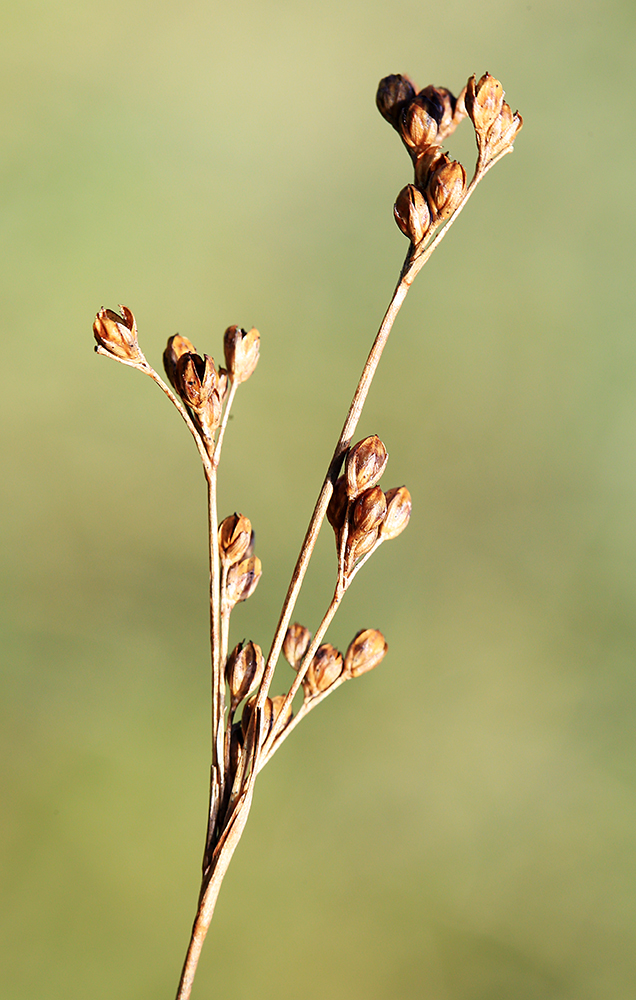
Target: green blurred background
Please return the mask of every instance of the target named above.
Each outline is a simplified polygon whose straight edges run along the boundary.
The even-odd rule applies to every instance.
[[[224,885],[195,989],[195,998],[318,1000],[632,1000],[636,994],[635,921],[636,342],[634,336],[634,115],[636,12],[633,2],[333,2],[47,2],[4,5],[2,39],[2,455],[2,1000],[169,1000],[174,993],[195,904],[206,807],[209,733],[204,488],[196,452],[178,417],[150,380],[93,354],[91,324],[98,307],[123,302],[137,314],[143,349],[157,366],[167,337],[178,331],[217,358],[226,325],[259,326],[262,362],[237,399],[221,472],[220,513],[242,510],[255,525],[264,574],[256,595],[236,612],[232,635],[267,646],[302,534],[361,366],[397,276],[407,244],[391,220],[394,196],[411,177],[408,157],[373,105],[379,77],[397,71],[459,91],[471,72],[496,74],[526,121],[514,151],[493,170],[416,283],[397,322],[357,435],[380,434],[391,456],[383,486],[408,484],[415,506],[408,532],[379,552],[357,580],[328,636],[342,649],[361,627],[382,628],[391,649],[380,669],[339,691],[299,728],[260,779],[250,822]],[[326,532],[297,615],[314,628],[332,583],[333,542]],[[470,126],[464,123],[449,150],[472,162]]]

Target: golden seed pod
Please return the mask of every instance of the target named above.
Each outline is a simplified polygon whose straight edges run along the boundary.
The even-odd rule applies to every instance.
[[[466,174],[462,165],[457,161],[448,161],[437,168],[430,179],[427,191],[432,216],[437,221],[450,217],[460,204],[464,195],[466,183]]]
[[[431,112],[433,109],[426,98],[421,98],[419,94],[407,105],[403,109],[400,115],[399,130],[404,143],[410,151],[421,151],[424,147],[437,143],[438,123]]]
[[[365,490],[376,485],[385,469],[388,461],[388,454],[384,445],[377,435],[372,435],[355,444],[348,452],[345,464],[345,473],[347,494],[352,500]]]
[[[343,666],[343,656],[336,648],[329,644],[323,644],[317,650],[302,682],[306,697],[311,697],[326,690],[335,682],[342,672]]]
[[[474,75],[468,80],[465,98],[465,104],[467,112],[473,123],[478,137],[484,137],[500,113],[503,105],[504,92],[501,83],[486,72],[477,83]]]
[[[177,363],[180,357],[185,354],[196,354],[196,350],[193,344],[186,338],[178,334],[169,338],[166,348],[163,354],[163,359],[164,369],[170,382],[177,392],[179,392],[176,373]]]
[[[123,362],[135,365],[146,364],[146,360],[138,345],[136,321],[133,314],[127,307],[120,305],[122,316],[109,309],[101,308],[96,317],[93,324],[93,330],[96,343],[95,351]]]
[[[231,566],[228,572],[225,592],[223,596],[225,602],[230,608],[240,602],[247,600],[254,592],[262,574],[262,568],[260,559],[253,556]]]
[[[228,374],[232,381],[236,383],[241,383],[247,380],[255,369],[259,359],[260,339],[259,331],[254,327],[247,331],[237,326],[231,326],[224,332],[224,351]]]
[[[421,243],[430,229],[431,219],[430,211],[426,198],[416,186],[409,183],[399,194],[394,205],[394,215],[396,223],[402,232],[416,246]]]
[[[357,677],[371,670],[379,664],[388,650],[388,646],[381,632],[372,629],[360,631],[351,642],[347,650],[344,661],[344,671],[352,677]]]
[[[415,88],[407,76],[399,75],[390,75],[380,81],[376,96],[376,104],[382,116],[395,128],[399,129],[399,117],[402,110],[412,99],[415,95]]]
[[[208,354],[201,358],[198,354],[184,353],[177,360],[175,370],[175,386],[182,400],[192,410],[205,437],[210,441],[221,420],[222,404],[218,389],[218,379],[213,360]]]
[[[283,644],[283,653],[287,661],[294,670],[298,670],[309,645],[311,638],[311,633],[306,627],[297,623],[293,623],[288,628],[286,632]]]
[[[380,537],[384,540],[390,540],[398,536],[406,527],[410,519],[412,506],[411,496],[407,488],[403,486],[398,488],[393,488],[386,492],[385,496],[387,508],[385,517],[380,528]]]
[[[262,678],[264,669],[264,658],[260,647],[251,641],[247,643],[240,642],[231,653],[227,661],[225,673],[231,696],[231,711],[233,711],[255,685],[259,684]]]
[[[252,531],[251,522],[241,514],[235,513],[223,519],[219,527],[219,548],[221,562],[228,565],[234,564],[244,559],[251,543]]]

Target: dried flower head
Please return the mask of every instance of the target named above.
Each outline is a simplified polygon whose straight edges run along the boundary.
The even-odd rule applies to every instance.
[[[246,381],[251,375],[255,369],[259,359],[260,337],[259,331],[255,327],[247,331],[237,326],[231,326],[224,332],[224,351],[228,374],[234,383],[240,383]]]
[[[466,174],[462,165],[457,161],[451,161],[446,157],[435,170],[428,184],[427,191],[431,214],[434,220],[443,220],[453,214],[463,199],[466,185]]]
[[[372,629],[360,631],[349,645],[344,660],[344,671],[352,677],[357,677],[371,670],[380,663],[388,650],[388,646],[381,632]]]
[[[177,358],[175,370],[175,386],[181,398],[195,416],[197,423],[206,439],[210,442],[221,419],[222,404],[217,374],[212,357],[206,355],[202,359],[198,354],[184,353]]]
[[[139,347],[138,342],[136,322],[133,314],[127,307],[119,305],[123,315],[102,307],[98,313],[93,324],[94,337],[97,342],[95,349],[96,352],[116,359],[121,362],[135,366],[147,365],[146,360]]]
[[[501,83],[486,72],[476,83],[474,75],[469,79],[466,90],[465,101],[467,112],[474,124],[480,160],[484,166],[504,153],[512,151],[514,139],[524,123],[517,111],[513,114],[509,106],[504,100],[504,93]]]
[[[414,245],[420,244],[429,232],[431,221],[431,215],[426,197],[415,185],[409,184],[399,193],[394,206],[394,216],[400,229]]]
[[[382,115],[397,131],[399,127],[400,115],[404,107],[414,98],[416,93],[415,88],[407,76],[397,74],[388,76],[380,81],[376,96],[376,102],[378,109]]]

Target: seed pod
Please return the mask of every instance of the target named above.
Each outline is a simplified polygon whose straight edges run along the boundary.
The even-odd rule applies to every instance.
[[[466,174],[462,165],[457,160],[443,164],[436,169],[429,182],[427,193],[432,216],[436,221],[448,218],[460,204],[464,194],[466,182]]]
[[[311,638],[311,633],[306,627],[294,622],[287,629],[283,644],[283,653],[287,661],[294,670],[298,670],[309,645]]]
[[[271,698],[273,717],[273,722],[278,720],[281,714],[286,698],[284,695],[278,695]],[[291,704],[289,704],[282,719],[283,724],[282,726],[283,730],[293,716],[293,712]]]
[[[512,145],[517,133],[523,125],[523,120],[518,113],[513,114],[509,105],[504,101],[500,114],[487,133],[485,143],[488,159],[492,159],[507,148],[512,150]]]
[[[437,146],[432,146],[426,148],[423,152],[419,154],[415,161],[414,167],[415,171],[415,186],[424,194],[427,188],[430,178],[436,169],[444,162],[450,162],[448,156]]]
[[[232,776],[236,775],[241,759],[243,752],[243,747],[244,739],[242,726],[241,722],[235,722],[232,726],[230,744],[230,772]]]
[[[426,198],[416,186],[408,184],[399,194],[394,205],[394,216],[397,224],[401,231],[416,246],[421,243],[430,229],[431,219],[430,211]]]
[[[329,688],[342,673],[343,665],[343,656],[336,648],[329,644],[323,644],[317,650],[302,682],[306,697],[311,697]]]
[[[376,434],[360,441],[349,450],[345,465],[346,487],[349,498],[353,499],[367,489],[374,486],[379,480],[386,467],[388,460],[388,454],[384,445]]]
[[[269,734],[272,726],[274,715],[274,710],[272,700],[268,696],[264,703],[262,713],[262,726],[259,743],[261,746]],[[245,738],[247,735],[253,712],[257,699],[256,694],[246,702],[243,708],[241,723],[243,735]]]
[[[177,392],[180,394],[176,373],[177,363],[180,357],[185,354],[196,354],[196,350],[194,346],[188,339],[178,334],[169,338],[163,357],[164,370],[170,382]]]
[[[175,386],[182,399],[194,414],[205,438],[211,439],[221,420],[221,400],[218,390],[218,380],[213,360],[210,356],[206,355],[202,359],[198,354],[184,353],[177,360],[175,370]]]
[[[385,496],[379,485],[366,490],[358,497],[353,505],[351,517],[350,537],[366,534],[371,531],[380,527],[386,515],[387,507]]]
[[[221,562],[227,565],[231,565],[243,560],[250,545],[252,533],[251,523],[249,519],[240,514],[234,513],[223,520],[219,527],[219,548]]]
[[[339,477],[335,484],[334,489],[327,508],[327,518],[333,529],[334,529],[337,539],[344,525],[346,516],[348,502],[346,478],[344,475]]]
[[[388,650],[388,646],[382,634],[377,630],[363,630],[358,633],[350,644],[345,655],[344,666],[344,671],[352,677],[356,677],[371,670],[380,663]]]
[[[426,147],[436,143],[438,131],[438,124],[435,118],[431,113],[431,109],[428,101],[418,95],[407,105],[403,109],[400,115],[399,130],[403,141],[411,153],[420,151]]]
[[[251,641],[247,643],[239,642],[228,658],[225,673],[231,696],[231,711],[233,712],[241,701],[245,698],[251,689],[261,681],[264,669],[264,658],[260,647]]]
[[[233,382],[238,383],[246,381],[254,371],[259,359],[260,335],[256,328],[251,328],[248,332],[237,326],[231,326],[224,333],[224,352],[228,373]]]
[[[96,317],[93,324],[94,337],[97,343],[95,348],[96,352],[136,366],[146,364],[146,360],[138,345],[136,322],[133,314],[127,307],[120,305],[123,316],[109,309],[101,308]]]
[[[476,84],[474,75],[468,80],[465,98],[465,104],[467,112],[473,122],[478,138],[485,138],[486,134],[500,113],[503,105],[504,92],[501,83],[489,74],[485,73]]]
[[[397,130],[400,113],[406,104],[410,102],[415,95],[415,88],[407,76],[399,75],[390,75],[380,81],[376,97],[376,103],[381,115]]]
[[[226,604],[230,609],[238,603],[246,600],[253,594],[262,574],[261,560],[257,557],[250,557],[231,566],[228,572],[226,588],[223,597]]]
[[[436,119],[438,126],[437,143],[441,143],[454,129],[460,119],[454,120],[457,101],[453,94],[447,89],[430,85],[422,90],[417,97],[427,98],[429,102],[429,112]]]
[[[398,488],[394,488],[386,492],[385,497],[387,506],[386,515],[380,528],[380,537],[384,540],[390,540],[398,536],[406,527],[410,518],[412,505],[411,496],[407,488],[403,486]]]

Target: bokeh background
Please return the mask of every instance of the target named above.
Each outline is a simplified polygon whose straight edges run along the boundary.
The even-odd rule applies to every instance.
[[[252,816],[222,891],[194,993],[195,998],[303,1000],[632,1000],[636,992],[636,670],[636,340],[634,336],[634,115],[636,12],[632,0],[486,0],[482,4],[343,0],[258,2],[26,1],[3,8],[1,86],[2,574],[2,888],[1,976],[3,1000],[160,1000],[173,996],[194,910],[206,808],[209,732],[204,488],[196,452],[177,415],[149,380],[92,353],[91,321],[99,306],[126,303],[137,315],[144,351],[157,366],[167,337],[178,331],[217,358],[227,324],[260,327],[262,362],[237,399],[222,466],[220,512],[243,511],[254,523],[265,574],[255,596],[236,612],[232,636],[267,645],[301,538],[366,352],[392,290],[407,244],[391,220],[394,196],[410,178],[409,157],[373,105],[379,77],[397,71],[459,91],[471,72],[496,74],[526,121],[513,153],[491,172],[414,287],[399,318],[358,432],[380,434],[391,456],[383,486],[408,484],[415,506],[408,532],[379,552],[357,580],[328,636],[343,649],[360,627],[382,628],[391,649],[381,668],[338,692],[301,726],[259,780]],[[314,628],[333,582],[333,542],[326,532],[297,617]],[[472,163],[472,136],[466,122],[448,148]]]

